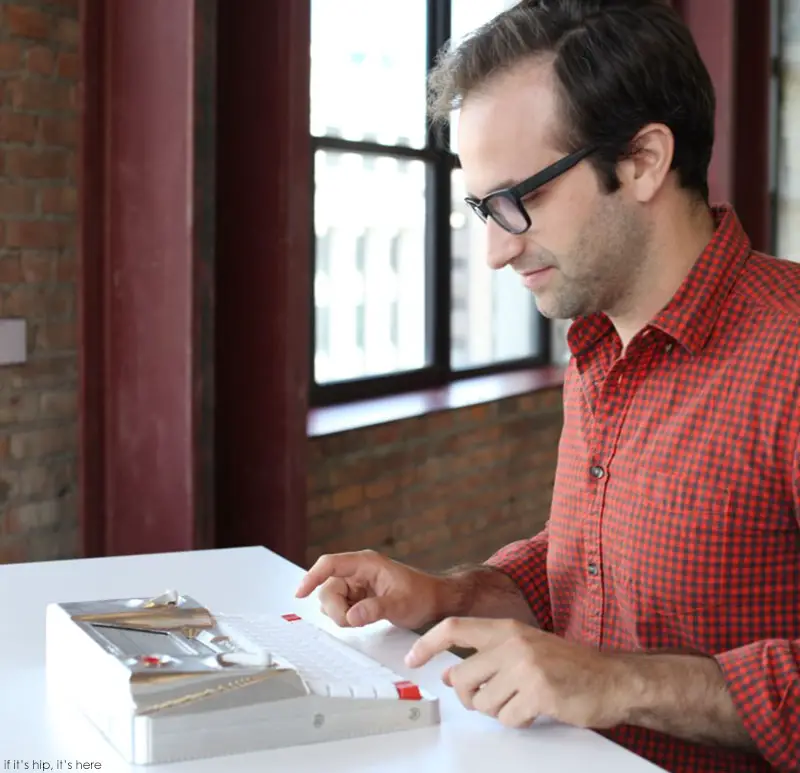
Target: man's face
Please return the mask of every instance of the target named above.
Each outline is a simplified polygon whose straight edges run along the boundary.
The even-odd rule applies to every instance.
[[[487,223],[488,264],[496,270],[510,265],[534,295],[540,311],[546,317],[568,319],[600,311],[612,314],[622,312],[629,299],[627,295],[643,267],[649,231],[639,207],[624,189],[607,195],[587,159],[523,200],[533,226],[522,235],[511,235],[490,219]],[[497,189],[516,184],[564,156],[555,146],[559,122],[550,62],[527,62],[493,79],[484,89],[467,96],[459,118],[458,150],[469,195],[480,198]]]

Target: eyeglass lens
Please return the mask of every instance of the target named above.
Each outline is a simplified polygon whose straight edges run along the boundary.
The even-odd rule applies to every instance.
[[[490,198],[486,203],[487,208],[493,217],[498,223],[502,227],[512,232],[518,232],[526,229],[527,223],[515,200],[511,196],[503,195],[499,195]]]

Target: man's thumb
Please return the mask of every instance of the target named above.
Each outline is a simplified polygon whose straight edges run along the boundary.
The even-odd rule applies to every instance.
[[[382,619],[385,615],[385,612],[383,600],[377,597],[370,597],[360,601],[351,607],[346,616],[347,622],[352,626],[362,626],[370,624]]]

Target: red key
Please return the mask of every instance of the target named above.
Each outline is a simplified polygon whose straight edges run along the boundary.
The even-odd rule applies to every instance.
[[[395,683],[399,698],[402,700],[421,700],[422,698],[419,687],[415,684],[409,681],[403,681]]]

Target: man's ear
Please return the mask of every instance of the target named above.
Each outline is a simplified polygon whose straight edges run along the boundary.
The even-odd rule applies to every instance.
[[[662,124],[649,124],[640,131],[632,141],[630,151],[626,158],[620,163],[618,173],[622,184],[631,191],[636,200],[643,203],[652,200],[663,186],[671,166],[674,153],[674,137],[669,128]]]

